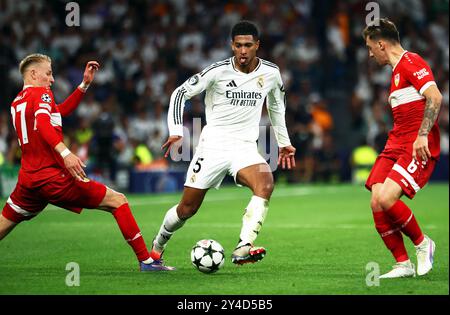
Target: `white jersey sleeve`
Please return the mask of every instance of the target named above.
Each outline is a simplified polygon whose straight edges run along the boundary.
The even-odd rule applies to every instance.
[[[285,147],[291,145],[286,126],[285,117],[285,91],[280,72],[277,70],[277,79],[274,86],[272,90],[270,90],[267,96],[267,107],[270,121],[273,127],[275,136],[277,140],[279,147]]]
[[[168,121],[169,135],[172,136],[178,135],[179,136],[183,136],[183,114],[185,102],[194,96],[199,94],[214,84],[215,76],[215,71],[208,71],[214,68],[215,64],[213,64],[206,68],[201,72],[194,75],[184,82],[182,85],[175,89],[170,98],[167,120]]]

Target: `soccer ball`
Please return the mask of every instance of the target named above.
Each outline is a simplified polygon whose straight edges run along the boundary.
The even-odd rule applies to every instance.
[[[197,242],[193,247],[191,253],[191,261],[194,267],[200,271],[204,273],[213,273],[219,270],[223,265],[225,260],[224,251],[223,247],[215,240],[208,240],[204,239]]]

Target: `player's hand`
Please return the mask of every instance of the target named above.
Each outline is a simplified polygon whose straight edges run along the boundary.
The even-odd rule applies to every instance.
[[[169,136],[169,137],[166,142],[162,145],[161,149],[164,150],[166,147],[167,149],[164,156],[166,158],[169,156],[171,148],[174,144],[177,149],[181,144],[181,142],[182,136]]]
[[[295,155],[296,149],[291,144],[290,146],[279,148],[279,152],[278,165],[282,164],[281,165],[282,169],[285,169],[287,165],[287,169],[290,169],[295,167]]]
[[[426,136],[420,136],[419,134],[413,144],[413,148],[412,153],[413,159],[417,161],[419,159],[425,162],[431,157],[431,154],[428,147],[428,137]]]
[[[96,71],[98,71],[100,66],[98,62],[96,61],[89,61],[86,65],[85,70],[83,76],[83,83],[87,86],[89,86],[94,79],[94,78]]]
[[[69,171],[71,175],[79,180],[83,180],[87,177],[84,170],[82,168],[87,166],[81,161],[81,159],[72,153],[71,153],[64,158],[64,163],[68,171]]]

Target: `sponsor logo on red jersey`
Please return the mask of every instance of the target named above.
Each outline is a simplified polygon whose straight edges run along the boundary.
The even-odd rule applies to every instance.
[[[419,80],[429,75],[429,71],[425,68],[422,69],[413,73],[414,76]]]

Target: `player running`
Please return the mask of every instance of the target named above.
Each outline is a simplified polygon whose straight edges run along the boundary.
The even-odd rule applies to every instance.
[[[415,244],[417,259],[417,274],[421,276],[427,274],[432,268],[436,244],[428,236],[423,234],[411,210],[399,199],[404,195],[411,199],[428,182],[440,153],[440,135],[437,123],[442,97],[429,66],[419,55],[405,50],[401,46],[398,32],[395,25],[387,19],[380,19],[365,28],[363,34],[369,53],[381,66],[389,64],[393,68],[389,101],[393,113],[394,125],[389,134],[385,148],[379,156],[366,183],[366,188],[372,191],[371,206],[376,228],[385,244],[397,261],[392,270],[379,278],[411,277],[416,275],[415,267],[410,261],[402,237],[402,231]]]
[[[231,34],[233,57],[214,63],[189,79],[172,93],[168,113],[169,137],[162,147],[167,149],[165,156],[169,155],[171,147],[183,137],[183,110],[185,101],[206,90],[205,103],[207,125],[203,128],[195,154],[188,169],[181,202],[168,210],[159,231],[154,240],[151,255],[153,259],[160,259],[168,241],[175,231],[182,227],[185,222],[196,213],[202,203],[206,193],[212,187],[218,189],[224,177],[228,174],[234,177],[236,183],[251,188],[253,195],[245,210],[239,241],[232,255],[232,262],[236,264],[252,263],[261,260],[267,252],[263,247],[255,247],[254,243],[266,216],[270,199],[273,189],[273,177],[269,166],[263,157],[258,153],[256,141],[259,135],[259,124],[264,100],[267,99],[268,111],[279,147],[279,155],[278,164],[289,169],[295,166],[294,154],[296,149],[291,145],[285,123],[285,113],[284,88],[278,66],[255,56],[260,43],[257,26],[248,21],[241,21],[232,28]]]
[[[21,167],[19,172],[17,185],[7,201],[0,216],[0,240],[4,238],[16,225],[23,221],[32,219],[42,211],[49,203],[79,214],[83,208],[98,209],[112,213],[124,237],[135,253],[137,257],[141,271],[170,270],[160,261],[155,261],[151,258],[143,238],[129,207],[127,199],[124,195],[113,190],[100,183],[88,179],[83,169],[85,166],[81,160],[69,150],[63,142],[62,118],[71,114],[77,107],[93,79],[96,72],[99,68],[99,63],[95,61],[89,61],[86,66],[82,82],[72,94],[61,104],[56,104],[50,88],[54,81],[51,64],[51,60],[48,56],[40,54],[32,54],[23,59],[20,63],[19,69],[23,77],[24,83],[23,89],[14,100],[11,107],[12,121],[17,134],[19,144],[22,152]]]

